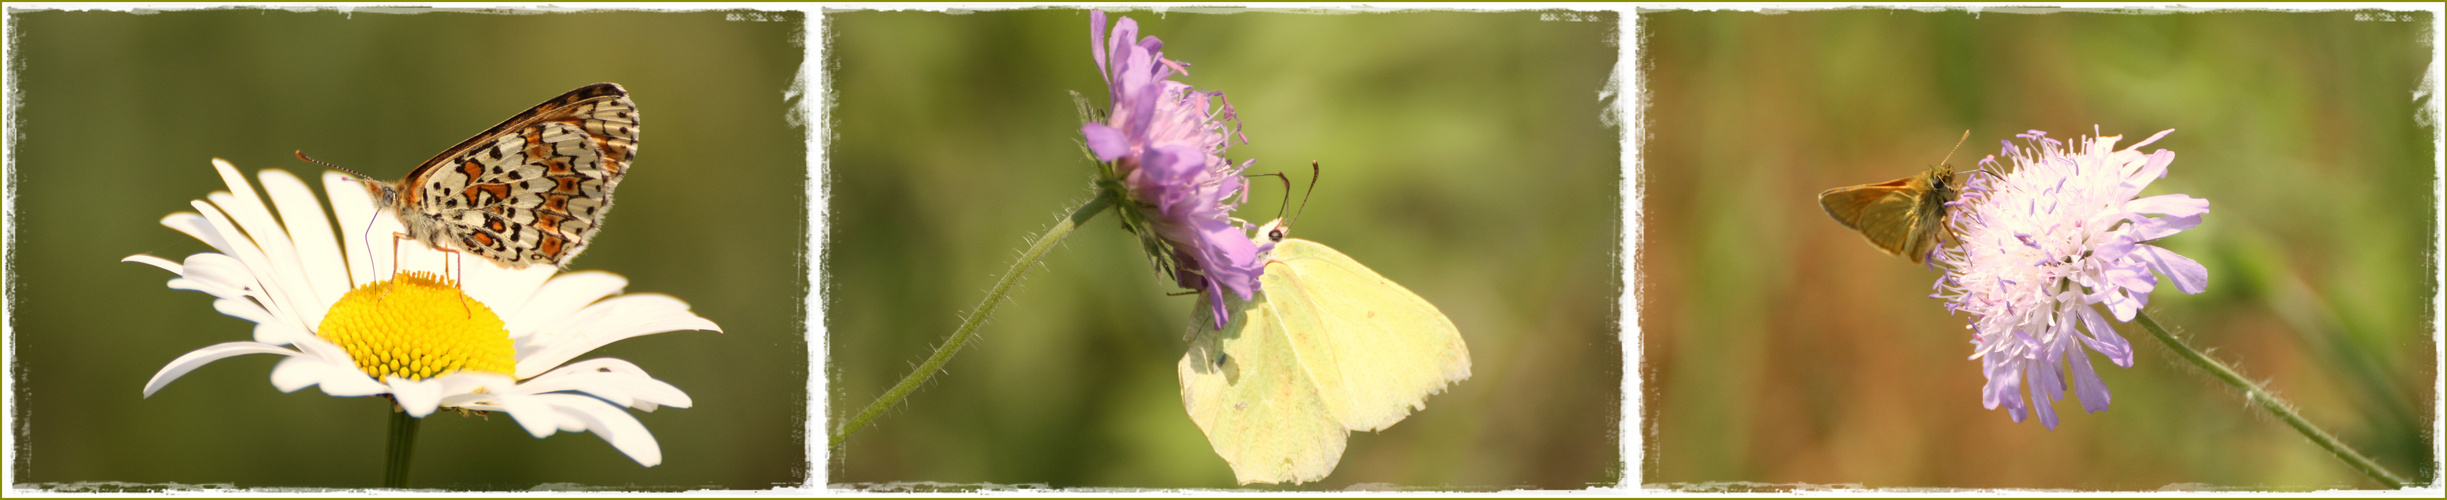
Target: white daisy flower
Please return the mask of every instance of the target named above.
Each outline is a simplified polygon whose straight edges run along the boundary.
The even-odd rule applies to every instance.
[[[322,205],[303,182],[285,171],[267,168],[258,175],[280,216],[279,220],[229,162],[215,158],[214,165],[230,189],[193,202],[197,213],[172,213],[162,223],[201,240],[218,251],[193,254],[181,262],[140,254],[122,260],[149,264],[178,274],[168,287],[211,294],[218,312],[256,323],[252,341],[227,342],[192,351],[168,363],[142,389],[147,398],[181,376],[213,361],[245,354],[286,355],[269,374],[274,387],[287,393],[315,385],[334,397],[389,395],[408,415],[421,418],[441,408],[505,412],[538,439],[558,431],[593,432],[643,466],[661,463],[660,446],[644,426],[619,406],[645,411],[693,404],[687,394],[624,360],[609,358],[569,361],[598,347],[627,338],[675,330],[721,331],[717,325],[690,312],[685,302],[659,294],[619,294],[626,280],[600,270],[558,274],[551,265],[510,271],[482,259],[431,250],[418,242],[389,236],[403,231],[395,215],[379,214],[364,187],[327,172],[322,179],[344,242],[336,241]]]

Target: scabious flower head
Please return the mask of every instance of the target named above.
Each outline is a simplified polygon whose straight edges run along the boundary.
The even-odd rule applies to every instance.
[[[2119,366],[2130,368],[2134,352],[2093,305],[2105,305],[2118,321],[2130,321],[2143,305],[2162,274],[2184,293],[2200,293],[2208,278],[2203,265],[2150,243],[2199,224],[2209,202],[2178,193],[2134,199],[2148,184],[2164,175],[2175,154],[2163,149],[2147,154],[2136,151],[2173,131],[2163,131],[2123,150],[2113,147],[2122,136],[2085,137],[2070,146],[2035,130],[2020,135],[2024,148],[2005,141],[2002,153],[2010,165],[1989,156],[1971,176],[1946,223],[1959,244],[1940,249],[1939,262],[1945,269],[1933,297],[1945,300],[1952,311],[1969,313],[1975,353],[1987,378],[1982,401],[1987,408],[2005,407],[2014,422],[2026,418],[2022,384],[2026,382],[2041,422],[2052,430],[2058,422],[2051,405],[2064,397],[2066,374],[2086,411],[2107,410],[2111,394],[2093,369],[2086,349],[2100,353]]]
[[[1232,137],[1247,138],[1239,133],[1235,112],[1221,92],[1201,92],[1170,77],[1186,73],[1186,64],[1163,58],[1161,41],[1152,36],[1134,39],[1138,34],[1136,22],[1126,16],[1114,25],[1111,38],[1106,37],[1105,12],[1091,11],[1092,54],[1108,86],[1111,108],[1100,122],[1085,123],[1082,128],[1090,153],[1102,164],[1100,186],[1123,195],[1121,215],[1125,227],[1138,234],[1158,268],[1172,273],[1180,286],[1201,292],[1210,302],[1219,329],[1228,317],[1222,293],[1228,292],[1244,300],[1252,299],[1264,266],[1258,257],[1265,249],[1250,239],[1245,228],[1228,214],[1247,198],[1242,174],[1251,162],[1235,165],[1222,156]]]

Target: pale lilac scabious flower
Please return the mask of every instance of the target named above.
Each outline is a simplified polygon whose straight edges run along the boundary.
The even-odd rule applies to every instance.
[[[2051,405],[2064,397],[2066,372],[2085,411],[2107,410],[2111,397],[2083,349],[2099,352],[2120,367],[2131,367],[2133,350],[2092,305],[2103,304],[2120,321],[2129,322],[2142,307],[2162,274],[2184,293],[2200,293],[2208,278],[2202,264],[2149,243],[2198,225],[2209,201],[2177,193],[2133,199],[2148,184],[2164,175],[2175,154],[2163,149],[2147,154],[2135,151],[2173,131],[2163,131],[2124,150],[2114,149],[2121,136],[2086,137],[2071,147],[2035,130],[2020,135],[2028,148],[2006,142],[2002,153],[2012,165],[2001,165],[1993,155],[1981,162],[1983,170],[1972,174],[1947,223],[1960,245],[1941,249],[1939,260],[1946,269],[1933,297],[1946,300],[1949,310],[1970,313],[1976,353],[1987,379],[1982,401],[1989,410],[2004,406],[2016,423],[2025,420],[2023,384],[2026,380],[2041,422],[2052,430],[2058,422]]]
[[[1228,317],[1221,291],[1227,291],[1245,301],[1252,298],[1264,267],[1257,257],[1263,251],[1228,214],[1247,198],[1242,172],[1250,162],[1234,165],[1222,157],[1231,137],[1238,134],[1234,111],[1220,92],[1202,92],[1169,78],[1186,72],[1185,64],[1163,58],[1160,41],[1152,36],[1135,40],[1138,24],[1126,16],[1114,25],[1112,38],[1105,37],[1105,12],[1091,11],[1092,53],[1109,88],[1111,108],[1104,123],[1086,123],[1082,128],[1089,149],[1098,161],[1107,163],[1105,185],[1126,195],[1122,215],[1126,227],[1140,234],[1158,267],[1172,272],[1180,286],[1199,291],[1211,302],[1218,329]]]

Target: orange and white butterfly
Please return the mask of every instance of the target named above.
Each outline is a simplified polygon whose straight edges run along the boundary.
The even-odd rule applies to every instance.
[[[598,231],[612,202],[611,193],[625,173],[636,151],[640,121],[636,108],[621,85],[600,83],[575,89],[537,105],[425,161],[398,183],[375,180],[358,173],[348,180],[363,183],[381,210],[395,212],[409,237],[438,250],[455,250],[474,254],[514,270],[540,264],[563,266],[579,254]]]

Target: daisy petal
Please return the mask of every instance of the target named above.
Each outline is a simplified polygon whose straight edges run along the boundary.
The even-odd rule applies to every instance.
[[[223,254],[211,253],[198,253],[188,257],[183,267],[186,272],[182,274],[183,278],[197,282],[195,290],[225,298],[239,298],[249,296],[253,290],[260,290],[256,278],[244,264]]]
[[[340,249],[344,254],[352,288],[378,279],[371,268],[376,259],[368,242],[373,229],[376,210],[371,196],[363,185],[350,181],[350,177],[342,173],[327,171],[321,177],[326,194],[332,203],[333,216],[338,223],[342,240]]]
[[[185,290],[201,292],[226,300],[234,300],[245,301],[249,300],[244,291],[212,282],[180,277],[168,280],[167,287],[174,290]]]
[[[263,283],[269,293],[281,295],[288,301],[300,304],[292,312],[309,324],[319,322],[323,303],[317,300],[298,259],[295,245],[248,181],[226,162],[216,158],[214,165],[232,191],[225,193],[214,193],[207,196],[229,220],[245,231],[246,239],[251,240],[260,260],[249,264],[269,266]]]
[[[651,407],[668,406],[684,409],[692,404],[685,393],[667,383],[640,374],[591,372],[554,377],[537,377],[518,387],[521,393],[534,394],[562,391],[582,392],[602,398],[611,403],[646,410]]]
[[[577,312],[565,331],[538,333],[553,336],[548,342],[539,338],[538,344],[547,346],[519,360],[516,376],[533,376],[609,343],[638,336],[680,330],[697,330],[720,331],[718,326],[689,312],[685,303],[671,297],[653,294],[630,294],[598,302]]]
[[[552,321],[565,321],[586,305],[620,292],[627,282],[624,278],[614,274],[596,271],[587,271],[564,274],[545,282],[515,314],[505,318],[505,327],[514,339],[522,340],[522,349],[532,342],[530,338],[540,327],[553,326]]]
[[[496,265],[481,258],[462,256],[456,258],[468,260],[460,268],[462,290],[469,296],[504,311],[518,311],[524,308],[525,303],[537,296],[540,288],[559,272],[554,266],[540,265],[515,270]]]
[[[338,365],[327,360],[310,356],[294,355],[276,364],[271,374],[271,381],[276,388],[284,392],[293,392],[311,386],[319,386],[326,394],[337,397],[359,397],[387,393],[390,389],[352,366]]]
[[[160,222],[165,226],[181,232],[197,239],[223,254],[235,252],[230,242],[212,224],[209,219],[196,213],[180,212],[167,216]]]
[[[268,299],[266,306],[277,315],[286,318],[299,317],[294,309],[301,307],[311,307],[317,304],[291,304],[299,298],[281,291],[281,280],[276,276],[268,258],[252,240],[245,239],[235,225],[214,205],[201,201],[195,201],[190,204],[199,210],[210,224],[213,232],[228,240],[229,248],[225,249],[224,255],[232,258],[246,271],[250,278],[248,283]],[[211,198],[229,198],[228,193],[212,193]],[[193,269],[198,263],[190,261],[188,265]]]
[[[535,438],[542,438],[550,436],[558,430],[561,417],[556,409],[540,400],[523,395],[504,395],[497,400],[504,412],[510,414],[522,428]]]
[[[225,314],[258,323],[252,330],[254,341],[271,345],[290,345],[295,344],[306,338],[312,337],[312,333],[297,325],[283,321],[279,321],[268,312],[251,300],[225,299],[214,302],[215,309]]]
[[[183,274],[182,267],[180,264],[162,258],[144,254],[136,254],[122,259],[122,262],[130,262],[141,263],[154,266],[165,270],[175,274]]]
[[[270,354],[293,355],[297,352],[275,346],[253,342],[226,342],[195,350],[176,358],[156,373],[145,385],[143,395],[147,398],[169,383],[203,365],[230,357],[248,354]]]
[[[651,467],[659,464],[661,460],[659,446],[647,429],[634,418],[618,408],[598,399],[584,396],[561,394],[545,394],[531,396],[559,410],[562,415],[576,418],[584,424],[586,430],[592,432],[643,466]]]
[[[384,377],[383,383],[391,388],[391,392],[401,409],[412,417],[421,418],[428,416],[438,408],[443,394],[441,384],[427,380],[414,380],[394,376]]]
[[[319,303],[334,303],[343,294],[353,288],[340,250],[332,235],[332,225],[324,215],[322,205],[310,189],[300,179],[284,170],[268,169],[257,173],[265,192],[278,208],[288,236],[294,241],[295,257],[310,289]]]
[[[570,363],[529,380],[534,383],[561,377],[597,373],[619,375],[615,382],[623,385],[617,389],[630,397],[626,405],[636,409],[651,412],[659,406],[686,408],[693,405],[691,398],[678,388],[653,377],[632,363],[616,358],[596,358]],[[596,393],[585,389],[576,389],[585,392]]]
[[[272,345],[286,345],[295,342],[295,336],[291,334],[303,329],[303,327],[279,317],[276,313],[263,307],[265,301],[258,296],[248,295],[241,295],[215,300],[212,304],[216,311],[234,317],[256,323],[253,333],[253,340]],[[265,327],[279,327],[283,329],[270,330]],[[181,287],[171,286],[176,289]]]

